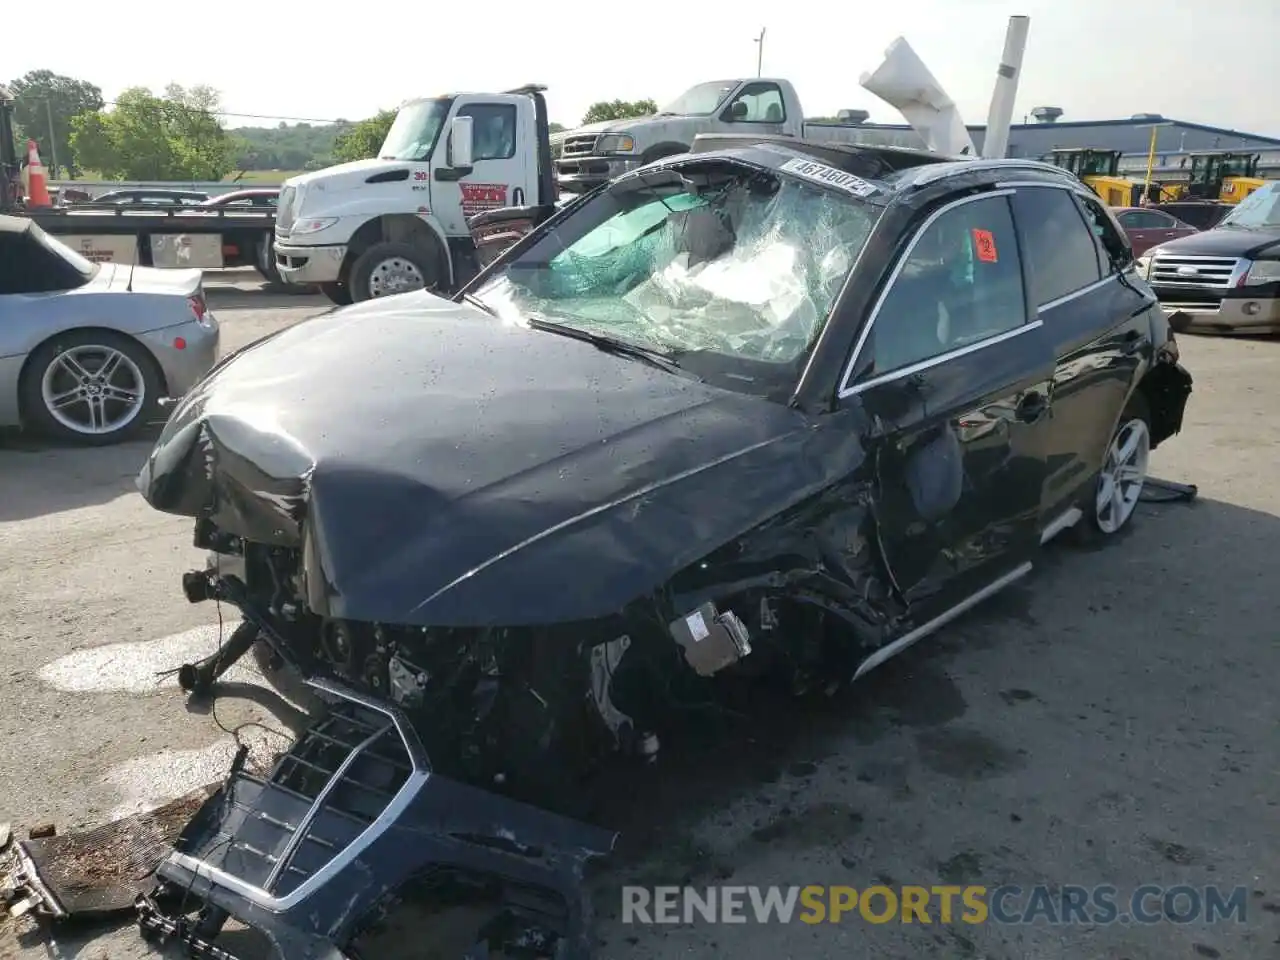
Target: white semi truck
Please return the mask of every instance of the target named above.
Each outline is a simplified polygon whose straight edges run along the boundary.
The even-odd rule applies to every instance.
[[[475,274],[479,266],[467,219],[486,210],[513,207],[553,210],[557,195],[543,88],[531,85],[502,93],[455,93],[410,101],[401,107],[376,158],[338,165],[287,180],[278,201],[274,247],[277,270],[287,283],[318,286],[334,303],[345,304],[423,287],[443,292],[457,289]]]

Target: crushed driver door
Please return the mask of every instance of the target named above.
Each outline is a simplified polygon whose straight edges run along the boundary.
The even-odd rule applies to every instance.
[[[1030,318],[1007,196],[987,194],[957,201],[930,216],[905,252],[905,261],[877,307],[841,394],[844,402],[859,402],[876,427],[868,445],[876,471],[875,518],[881,548],[902,599],[924,616],[950,607],[1025,563],[1038,543],[1040,497],[1046,474],[1040,435],[1047,425],[1054,360],[1039,322]]]

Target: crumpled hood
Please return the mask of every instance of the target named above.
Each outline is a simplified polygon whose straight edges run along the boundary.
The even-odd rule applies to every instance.
[[[833,432],[812,430],[809,418],[780,404],[711,387],[561,336],[504,324],[476,309],[420,292],[364,303],[316,317],[251,346],[222,364],[178,406],[139,476],[138,487],[154,508],[178,514],[210,517],[221,529],[257,541],[303,548],[309,605],[319,613],[368,621],[454,625],[551,622],[606,615],[700,557],[718,540],[731,538],[826,484],[831,469],[851,467],[860,455],[855,442],[843,458],[807,451],[806,444]]]

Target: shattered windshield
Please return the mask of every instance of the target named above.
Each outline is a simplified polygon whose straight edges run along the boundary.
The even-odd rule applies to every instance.
[[[1280,228],[1280,183],[1272,183],[1256,190],[1239,203],[1220,223],[1219,227],[1260,228]]]
[[[399,110],[379,152],[379,158],[402,161],[421,161],[429,158],[453,102],[449,97],[441,99],[416,101],[406,105]]]
[[[486,282],[475,295],[499,317],[514,323],[551,322],[662,354],[684,369],[750,392],[771,393],[794,382],[796,367],[806,358],[881,209],[854,196],[737,164],[690,163],[682,172],[664,171],[650,177],[625,179],[592,200]]]
[[[714,112],[737,86],[739,81],[714,81],[698,84],[688,90],[660,110],[659,114],[682,116],[691,116],[708,115]]]

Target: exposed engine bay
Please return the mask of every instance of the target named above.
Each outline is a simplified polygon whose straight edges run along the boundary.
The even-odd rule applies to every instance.
[[[893,608],[878,581],[866,580],[867,602],[836,618],[828,613],[832,598],[811,597],[778,575],[677,595],[667,592],[637,601],[613,617],[570,624],[517,627],[432,627],[360,622],[318,615],[307,606],[301,551],[221,535],[205,520],[197,526],[197,545],[213,550],[207,569],[186,574],[183,587],[192,603],[212,599],[234,604],[244,615],[246,623],[218,655],[184,673],[183,685],[204,693],[252,641],[265,644],[274,658],[306,677],[322,677],[402,711],[438,773],[565,814],[583,815],[586,802],[583,785],[598,765],[614,754],[652,760],[664,739],[690,711],[715,705],[717,679],[778,677],[798,695],[816,689],[832,692],[876,643],[859,644],[859,636],[878,639],[889,623],[875,611]],[[860,614],[856,631],[847,618]]]

